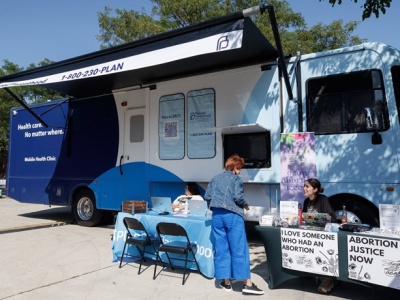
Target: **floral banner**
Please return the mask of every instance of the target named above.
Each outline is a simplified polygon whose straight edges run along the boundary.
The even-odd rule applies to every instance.
[[[304,181],[309,178],[316,178],[315,140],[313,133],[288,133],[284,134],[281,134],[280,146],[281,160],[281,184],[280,182],[281,201],[292,200],[303,204],[304,198],[303,191]]]

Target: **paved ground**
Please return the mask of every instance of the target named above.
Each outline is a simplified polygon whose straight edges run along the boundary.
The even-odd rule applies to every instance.
[[[133,298],[148,299],[188,299],[192,300],[209,299],[243,299],[255,297],[273,299],[297,300],[302,299],[312,300],[327,297],[331,299],[390,299],[390,297],[372,289],[343,282],[329,297],[318,294],[312,278],[294,279],[286,282],[273,290],[269,289],[267,283],[268,278],[267,263],[263,246],[257,238],[251,238],[250,242],[252,279],[257,285],[265,290],[265,296],[245,296],[241,294],[241,282],[233,283],[234,291],[229,293],[217,288],[217,282],[203,277],[196,273],[191,273],[185,285],[181,286],[181,273],[164,271],[153,281],[153,267],[150,263],[141,275],[137,275],[138,265],[134,263],[118,269],[118,264],[112,262],[111,241],[114,226],[106,224],[100,227],[90,228],[81,227],[72,223],[72,217],[67,209],[59,207],[50,208],[40,205],[19,203],[9,198],[3,197],[0,202],[0,299],[10,299],[14,300],[27,299],[129,299]]]

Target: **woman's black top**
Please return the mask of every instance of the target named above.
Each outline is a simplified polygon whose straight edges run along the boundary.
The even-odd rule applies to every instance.
[[[329,202],[329,200],[326,196],[322,194],[318,194],[316,198],[313,200],[308,199],[310,198],[306,198],[303,205],[303,212],[307,212],[310,207],[312,206],[317,212],[322,213],[328,213],[330,214],[332,218],[332,222],[336,222],[335,213],[332,207]]]

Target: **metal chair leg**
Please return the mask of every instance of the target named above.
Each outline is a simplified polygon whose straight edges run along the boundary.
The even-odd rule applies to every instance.
[[[120,261],[119,268],[121,268],[122,263],[123,259],[126,246],[126,242],[125,242],[122,253]]]

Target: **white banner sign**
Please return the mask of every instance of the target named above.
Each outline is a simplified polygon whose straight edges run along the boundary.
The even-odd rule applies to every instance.
[[[338,241],[337,237],[337,233],[321,231],[304,230],[287,228],[281,228],[282,267],[285,268],[311,273],[339,277]]]
[[[379,204],[379,213],[380,227],[381,229],[396,230],[400,230],[400,205],[383,204]]]
[[[117,60],[112,61],[65,72],[47,76],[23,81],[0,83],[0,88],[5,88],[19,86],[24,86],[45,84],[75,80],[101,76],[127,71],[139,69],[163,64],[174,61],[205,54],[242,48],[243,30],[234,30],[234,31],[222,33],[197,40],[173,46],[155,50]]]
[[[393,288],[400,289],[400,253],[399,244],[400,240],[380,238],[368,236],[348,235],[347,239],[348,243],[348,268],[349,278],[366,282]]]

